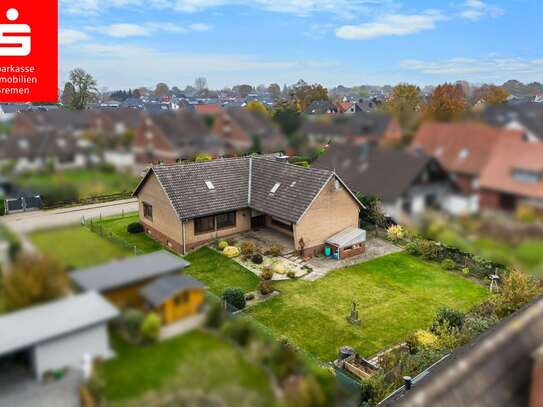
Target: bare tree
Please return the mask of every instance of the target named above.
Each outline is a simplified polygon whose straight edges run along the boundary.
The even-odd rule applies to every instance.
[[[194,86],[199,94],[207,90],[208,88],[208,86],[207,79],[203,77],[199,77],[195,79]]]

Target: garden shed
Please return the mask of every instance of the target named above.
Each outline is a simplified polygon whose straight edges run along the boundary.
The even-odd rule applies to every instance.
[[[144,287],[140,290],[140,294],[147,304],[151,308],[161,315],[163,323],[166,325],[195,314],[199,312],[204,303],[204,293],[205,285],[199,281],[189,276],[183,275],[169,275],[160,278]]]
[[[326,240],[325,245],[325,255],[326,255],[338,260],[347,258],[364,253],[366,246],[366,231],[358,228],[350,227],[340,232]]]
[[[112,262],[108,264],[72,272],[70,277],[77,287],[85,291],[97,291],[101,293],[112,302],[121,308],[130,307],[139,307],[143,305],[139,290],[145,286],[164,276],[179,273],[191,264],[180,257],[166,251],[159,251],[153,253]]]

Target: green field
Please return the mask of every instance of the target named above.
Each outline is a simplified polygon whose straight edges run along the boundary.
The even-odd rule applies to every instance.
[[[81,199],[99,195],[108,195],[133,190],[137,184],[137,179],[133,176],[113,171],[101,171],[98,169],[79,169],[75,170],[70,170],[58,171],[51,174],[44,173],[23,175],[14,179],[15,183],[21,186],[41,191],[54,187],[69,185],[74,186],[77,190]]]
[[[277,286],[281,291],[281,295],[250,309],[247,313],[270,329],[278,337],[284,335],[301,347],[324,360],[333,360],[342,345],[352,346],[362,354],[368,356],[401,342],[412,332],[430,325],[437,310],[444,306],[466,309],[486,298],[488,294],[487,289],[455,274],[443,270],[437,265],[427,263],[403,253],[390,255],[351,267],[335,270],[325,277],[314,282],[298,281],[286,282]],[[358,303],[362,326],[351,326],[346,319],[350,312],[353,299]]]
[[[82,268],[106,263],[113,260],[131,255],[132,252],[124,250],[93,232],[82,226],[77,225],[63,228],[37,231],[30,234],[30,239],[36,248],[43,253],[51,256],[57,259],[67,267],[72,268]]]
[[[106,383],[105,395],[109,405],[119,406],[142,405],[153,405],[152,401],[143,401],[151,390],[161,395],[176,391],[198,392],[221,399],[227,407],[248,406],[271,406],[275,404],[268,377],[259,367],[246,361],[240,351],[228,343],[210,334],[195,331],[154,345],[144,346],[131,345],[115,337],[113,342],[116,357],[104,363],[100,368]]]

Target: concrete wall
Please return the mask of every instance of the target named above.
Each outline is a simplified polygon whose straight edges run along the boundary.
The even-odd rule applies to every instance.
[[[303,238],[306,250],[306,254],[310,255],[321,250],[325,240],[337,233],[349,227],[359,227],[359,207],[355,200],[342,185],[339,190],[335,190],[335,182],[333,178],[325,187],[298,224],[294,225],[294,241],[296,249],[300,249],[299,240]]]
[[[83,355],[88,353],[94,358],[110,358],[114,355],[109,345],[106,323],[95,326],[63,336],[35,346],[32,353],[35,374],[38,380],[42,380],[44,374],[48,371],[68,367],[77,369],[81,367]]]

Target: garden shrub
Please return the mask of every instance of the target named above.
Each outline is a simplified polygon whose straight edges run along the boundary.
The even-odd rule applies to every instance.
[[[282,262],[278,261],[279,262],[275,262],[272,266],[272,271],[277,274],[283,275],[286,273],[286,269],[284,264]]]
[[[445,323],[447,324],[449,328],[455,328],[460,329],[464,322],[464,313],[461,311],[455,309],[449,308],[444,307],[439,309],[434,320],[433,329],[432,327],[433,332],[436,327]]]
[[[234,246],[227,246],[225,249],[224,247],[223,254],[226,256],[230,258],[238,257],[240,254],[240,249]]]
[[[280,256],[282,251],[283,251],[283,247],[281,245],[275,244],[270,247],[269,252],[271,256],[276,257]]]
[[[525,223],[534,223],[537,219],[537,214],[534,208],[530,206],[524,205],[520,205],[517,209],[515,213],[515,218],[519,221]]]
[[[421,255],[420,254],[420,252],[419,248],[415,242],[409,242],[405,247],[406,252],[410,255],[417,256]]]
[[[244,291],[240,288],[235,287],[231,287],[225,289],[222,294],[221,298],[229,305],[233,307],[237,310],[241,310],[245,308],[246,304],[245,295]]]
[[[420,252],[423,259],[430,261],[434,261],[438,259],[439,251],[438,247],[437,247],[436,243],[430,240],[419,240],[418,243],[418,247]]]
[[[497,317],[493,316],[486,317],[475,315],[471,315],[466,317],[464,322],[463,329],[467,338],[466,342],[486,331],[498,323]]]
[[[0,216],[4,216],[5,215],[6,207],[5,203],[5,199],[1,198],[0,199]]]
[[[127,227],[127,232],[131,234],[137,234],[142,233],[144,232],[144,228],[142,224],[138,222],[133,222],[135,223],[130,223]]]
[[[98,167],[98,169],[99,171],[107,174],[111,174],[116,172],[116,169],[114,165],[110,163],[101,163]]]
[[[302,360],[301,360],[297,351],[285,338],[281,338],[278,342],[275,343],[270,354],[269,367],[278,380],[280,382],[281,382],[290,376],[298,373],[304,368]]]
[[[468,276],[470,273],[470,269],[469,267],[466,267],[462,268],[462,273],[466,276]]]
[[[140,333],[143,339],[148,340],[146,341],[154,342],[158,341],[160,334],[161,325],[161,321],[160,317],[157,313],[151,312],[146,315],[141,324],[140,329]]]
[[[289,277],[291,279],[295,279],[296,277],[296,272],[292,270],[289,270],[287,273],[287,277]]]
[[[139,339],[140,331],[140,327],[144,319],[144,315],[140,310],[132,309],[128,309],[123,312],[121,322],[123,331],[128,335],[131,340],[136,341]]]
[[[270,280],[273,278],[274,272],[271,267],[267,267],[265,268],[264,268],[261,274],[261,278],[264,280]]]
[[[205,324],[208,328],[217,329],[221,327],[226,319],[226,315],[222,305],[220,302],[213,302],[210,307],[206,316]]]
[[[44,205],[54,205],[64,203],[66,202],[71,203],[77,203],[79,200],[79,193],[76,186],[71,184],[64,184],[62,185],[49,185],[45,187],[36,185],[37,186],[30,185],[29,188],[32,189],[42,198]]]
[[[219,241],[217,246],[220,251],[224,250],[227,246],[228,248],[228,242],[224,240],[220,240],[222,241]]]
[[[444,259],[441,263],[441,267],[445,270],[453,270],[456,268],[456,264],[453,259],[448,258],[446,259]]]
[[[284,389],[285,407],[326,407],[328,404],[326,397],[321,387],[314,377],[305,375],[307,376],[299,376],[290,380],[285,384]]]
[[[263,256],[261,254],[257,253],[251,257],[252,262],[255,264],[259,265],[263,263]]]
[[[425,347],[434,348],[436,347],[438,343],[438,339],[436,335],[429,331],[425,330],[417,330],[414,335],[418,346],[419,347]]]
[[[387,238],[393,242],[397,242],[401,240],[405,237],[405,232],[402,226],[398,225],[391,225],[387,230]]]
[[[225,336],[231,339],[239,345],[244,347],[248,345],[253,334],[253,331],[249,321],[246,319],[241,319],[233,319],[224,324],[222,331]]]
[[[261,281],[259,284],[259,292],[263,295],[268,295],[274,292],[275,290],[272,282],[268,280],[264,280],[266,281]]]
[[[250,241],[243,241],[240,246],[241,254],[246,255],[251,255],[255,252],[256,248],[254,243]]]
[[[496,312],[498,317],[502,318],[514,312],[537,297],[542,294],[543,291],[539,282],[533,277],[525,274],[517,270],[512,270],[505,276],[501,282],[499,293],[496,300]]]

